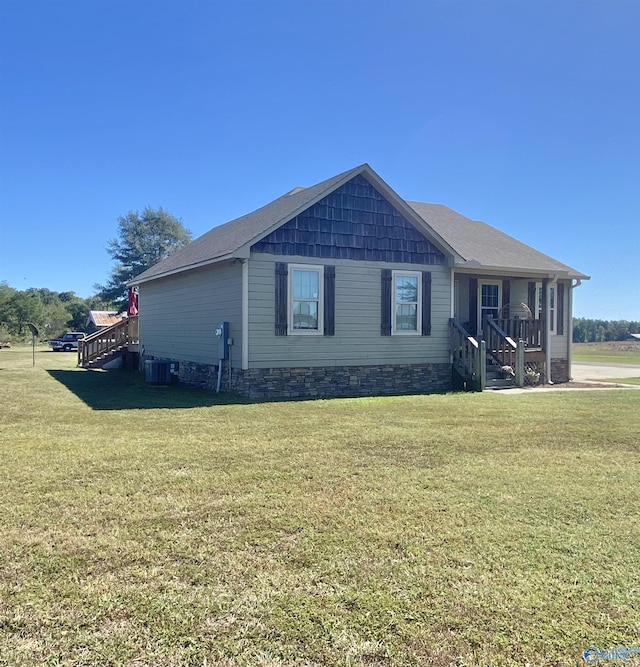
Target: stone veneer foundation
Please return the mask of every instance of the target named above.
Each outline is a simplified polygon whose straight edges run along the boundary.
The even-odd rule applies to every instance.
[[[551,378],[554,383],[564,383],[569,382],[570,377],[568,360],[564,359],[551,359]]]
[[[245,370],[232,369],[231,380],[225,367],[222,378],[221,389],[252,399],[264,399],[334,397],[349,397],[427,393],[442,393],[452,390],[452,373],[450,364],[413,364],[409,365],[334,366],[294,368],[265,368]],[[184,384],[215,390],[217,382],[217,366],[181,361],[179,365],[179,379]]]

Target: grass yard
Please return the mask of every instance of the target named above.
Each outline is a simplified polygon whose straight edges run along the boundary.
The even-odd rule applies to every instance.
[[[583,651],[592,645],[604,651],[640,648],[640,392],[619,390],[504,395],[493,393],[248,404],[178,387],[147,387],[137,374],[75,370],[75,355],[38,351],[34,369],[29,350],[0,350],[0,666],[260,667],[307,666],[563,667],[584,664]],[[624,665],[640,665],[640,654],[631,653]]]
[[[608,378],[598,380],[604,382],[608,382],[618,384],[625,384],[640,385],[640,377],[633,377],[629,378]]]
[[[640,343],[634,342],[608,342],[604,343],[585,343],[573,344],[573,361],[580,362],[588,362],[609,363],[640,364]]]

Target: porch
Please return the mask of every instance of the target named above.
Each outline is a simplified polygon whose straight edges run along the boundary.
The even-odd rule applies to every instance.
[[[479,390],[493,386],[521,386],[551,381],[551,366],[557,363],[568,364],[570,357],[570,343],[571,281],[548,275],[533,275],[508,276],[468,271],[455,271],[453,288],[453,317],[450,325],[451,351],[454,368],[454,381],[459,375],[461,387]],[[564,376],[568,379],[568,372],[556,374],[559,378]]]
[[[485,320],[482,334],[473,336],[467,329],[454,318],[449,320],[450,343],[454,388],[473,391],[514,387],[533,386],[545,382],[546,353],[543,344],[544,336],[544,320],[523,320],[517,317],[512,319],[503,318],[496,320],[488,316]]]

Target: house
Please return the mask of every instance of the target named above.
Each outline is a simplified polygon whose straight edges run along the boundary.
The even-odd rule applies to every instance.
[[[471,220],[444,206],[405,201],[366,163],[313,186],[294,189],[258,210],[214,228],[134,279],[130,284],[139,288],[139,337],[146,359],[171,361],[182,382],[210,388],[222,387],[251,398],[372,395],[441,392],[457,388],[481,389],[501,382],[522,385],[534,382],[565,382],[570,379],[572,292],[587,276],[481,222]]]

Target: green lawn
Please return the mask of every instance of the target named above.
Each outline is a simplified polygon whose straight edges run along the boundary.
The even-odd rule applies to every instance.
[[[625,384],[640,385],[640,377],[629,377],[627,378],[609,378],[600,380],[598,381],[607,382],[618,384]]]
[[[640,648],[640,392],[620,390],[507,395],[492,393],[249,404],[180,387],[146,387],[136,373],[77,371],[74,355],[39,351],[32,369],[30,350],[0,350],[0,665],[5,666],[314,666],[577,666],[587,646]],[[640,654],[633,654],[624,665],[640,665]]]
[[[580,362],[588,362],[609,363],[640,364],[640,343],[634,342],[611,342],[607,343],[582,343],[573,345],[573,361]]]

